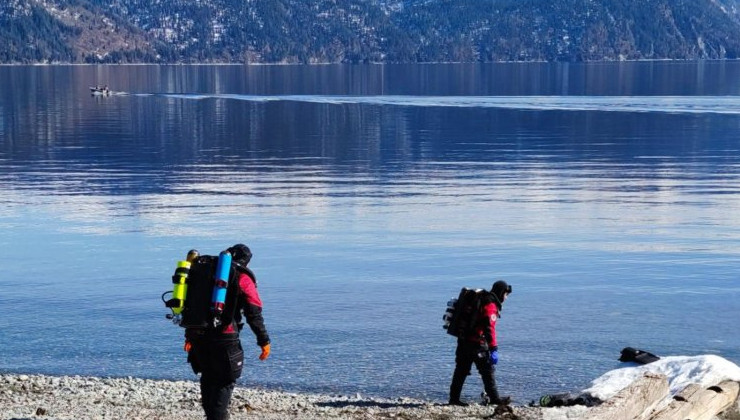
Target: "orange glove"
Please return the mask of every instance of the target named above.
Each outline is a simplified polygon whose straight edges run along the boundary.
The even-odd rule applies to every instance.
[[[262,346],[261,345],[262,352],[259,357],[260,360],[266,360],[270,354],[271,350],[270,344],[269,343]]]

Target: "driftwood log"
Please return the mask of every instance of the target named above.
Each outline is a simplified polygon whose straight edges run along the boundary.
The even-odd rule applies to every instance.
[[[730,381],[726,381],[717,385],[703,388],[695,384],[689,385],[677,394],[673,399],[670,404],[652,415],[649,420],[708,420],[714,417],[718,414],[726,410],[737,400],[740,389],[738,382]]]
[[[600,405],[590,410],[583,416],[581,420],[709,420],[728,409],[737,401],[740,394],[740,383],[733,381],[725,381],[717,385],[707,387],[703,387],[696,384],[690,384],[673,397],[672,401],[667,405],[659,404],[668,397],[669,387],[668,381],[665,375],[647,373]]]
[[[667,377],[664,375],[652,374],[649,373],[635,381],[602,404],[590,410],[584,415],[583,420],[629,420],[644,419],[644,413],[649,412],[662,400],[668,396],[669,388]]]

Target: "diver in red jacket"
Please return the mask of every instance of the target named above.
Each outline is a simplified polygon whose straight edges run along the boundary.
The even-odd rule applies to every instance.
[[[500,398],[494,376],[495,366],[498,362],[498,346],[496,334],[496,324],[501,314],[503,303],[512,291],[512,287],[502,280],[494,282],[490,292],[483,293],[480,312],[475,329],[470,335],[458,338],[455,361],[456,365],[451,384],[449,405],[467,406],[468,404],[459,400],[466,377],[470,374],[472,365],[475,364],[483,382],[488,403],[496,405],[510,403],[510,397]]]
[[[260,360],[265,360],[270,354],[270,340],[264,324],[262,313],[262,302],[257,291],[256,276],[247,266],[253,254],[246,245],[238,244],[228,249],[232,256],[238,284],[237,307],[232,322],[216,328],[186,330],[186,336],[191,346],[188,359],[195,373],[201,373],[200,383],[202,403],[207,420],[224,420],[229,418],[228,407],[236,381],[241,376],[243,364],[243,351],[239,337],[239,333],[243,327],[242,314],[254,334],[261,349]]]

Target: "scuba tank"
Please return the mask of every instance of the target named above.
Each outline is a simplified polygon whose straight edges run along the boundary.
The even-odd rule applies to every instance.
[[[232,262],[232,254],[228,251],[222,251],[219,256],[214,281],[215,282],[211,300],[211,306],[214,316],[213,323],[214,327],[218,327],[221,323],[220,316],[223,313],[224,309]]]
[[[172,310],[172,314],[167,317],[174,320],[172,322],[179,322],[179,317],[183,310],[187,293],[187,280],[192,262],[199,256],[198,251],[193,249],[188,252],[185,260],[179,261],[177,263],[177,267],[172,277],[173,287],[172,294],[172,298],[165,302],[165,306]]]
[[[447,330],[450,326],[455,312],[455,307],[457,302],[457,298],[451,298],[447,303],[447,307],[443,316],[443,329]]]

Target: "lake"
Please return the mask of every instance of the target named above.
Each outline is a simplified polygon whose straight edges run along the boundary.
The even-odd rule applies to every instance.
[[[1,66],[0,73],[0,251],[5,261],[0,282],[0,372],[194,379],[182,348],[184,331],[168,321],[160,296],[170,288],[175,265],[192,248],[211,255],[241,241],[250,246],[274,353],[267,362],[258,362],[259,348],[249,330],[242,334],[247,359],[240,385],[289,390],[446,400],[454,363],[455,340],[441,329],[446,302],[464,286],[486,288],[501,278],[514,286],[498,326],[501,359],[497,372],[500,392],[523,404],[546,393],[577,391],[616,366],[621,348],[631,345],[663,356],[716,354],[740,364],[740,61],[698,62],[309,66]],[[483,387],[475,370],[464,388],[464,399],[477,398]],[[88,86],[107,83],[114,92],[111,96],[91,96]]]

